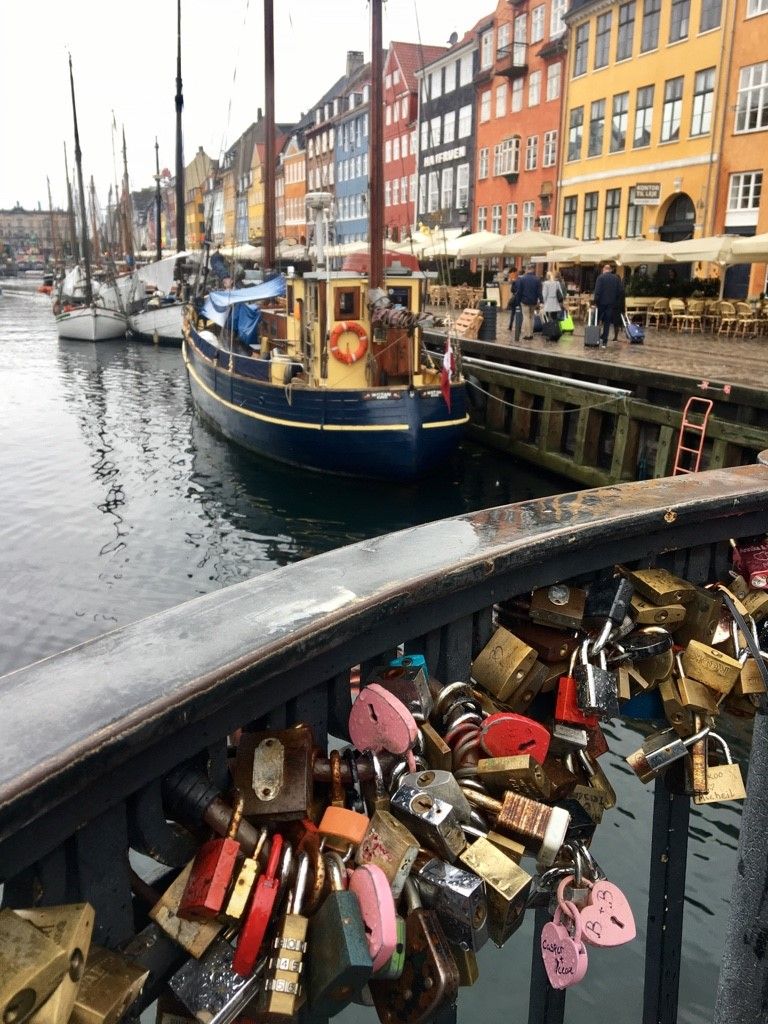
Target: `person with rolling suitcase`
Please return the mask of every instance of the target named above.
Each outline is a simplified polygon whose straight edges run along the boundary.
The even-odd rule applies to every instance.
[[[603,347],[607,347],[609,330],[613,324],[617,311],[622,305],[624,294],[622,281],[615,272],[611,263],[606,263],[603,267],[603,271],[598,277],[596,282],[593,300],[597,311],[598,320],[602,325],[601,342]]]
[[[633,344],[644,344],[644,329],[639,325],[632,322],[629,318],[626,313],[622,313],[621,318],[628,341]]]
[[[585,347],[600,347],[601,342],[600,335],[600,328],[598,322],[598,311],[594,306],[589,309],[587,322],[585,326],[584,341]]]

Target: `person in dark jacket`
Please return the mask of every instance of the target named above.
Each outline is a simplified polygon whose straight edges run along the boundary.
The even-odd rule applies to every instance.
[[[509,328],[510,332],[514,327],[514,341],[519,343],[523,320],[522,310],[518,296],[519,280],[513,267],[509,277],[511,292],[507,307],[510,312]]]
[[[534,264],[530,263],[526,267],[526,271],[518,280],[517,298],[522,308],[523,320],[523,340],[531,340],[533,336],[533,319],[536,306],[542,302],[542,283],[540,278],[534,274]]]
[[[612,264],[606,263],[603,268],[603,272],[599,275],[596,282],[593,301],[598,313],[598,321],[602,324],[601,341],[603,347],[607,347],[609,330],[623,305],[624,299],[624,291],[622,282],[614,270]]]

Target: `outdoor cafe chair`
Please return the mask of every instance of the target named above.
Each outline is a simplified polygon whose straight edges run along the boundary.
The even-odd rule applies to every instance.
[[[669,299],[669,308],[670,318],[669,323],[670,329],[676,330],[680,332],[683,326],[686,312],[685,304],[681,299]]]
[[[667,298],[661,298],[656,300],[651,308],[649,308],[646,314],[646,327],[654,326],[658,329],[663,326],[666,326],[670,314],[669,301]]]

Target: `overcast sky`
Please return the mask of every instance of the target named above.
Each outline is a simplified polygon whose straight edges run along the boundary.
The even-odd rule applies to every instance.
[[[93,174],[101,206],[106,206],[108,188],[114,181],[112,146],[112,110],[119,127],[125,126],[131,184],[134,189],[153,185],[155,135],[160,143],[160,166],[174,171],[176,40],[176,0],[1,0],[0,5],[0,207],[47,205],[46,176],[50,176],[54,205],[65,207],[64,141],[73,173],[73,135],[66,51],[72,53],[85,181]],[[182,58],[185,162],[189,161],[201,144],[214,159],[251,123],[264,103],[263,0],[182,0]],[[370,57],[369,4],[364,0],[275,0],[276,120],[295,122],[344,72],[347,50],[361,50]],[[461,35],[496,6],[495,0],[385,0],[383,34],[385,47],[391,39],[444,45],[454,30]],[[118,178],[122,173],[117,139]]]

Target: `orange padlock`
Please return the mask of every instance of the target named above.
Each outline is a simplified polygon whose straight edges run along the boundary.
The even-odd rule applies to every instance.
[[[344,854],[359,845],[368,830],[369,818],[365,815],[351,810],[345,807],[345,794],[341,777],[341,757],[339,751],[335,750],[330,753],[331,785],[331,804],[326,808],[318,828],[318,832],[326,847]]]

